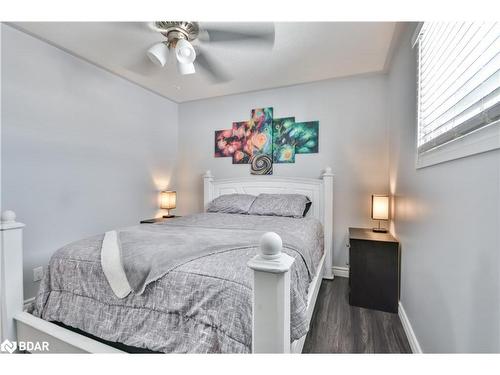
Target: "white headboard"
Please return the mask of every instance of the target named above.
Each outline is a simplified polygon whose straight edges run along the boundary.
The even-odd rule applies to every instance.
[[[203,177],[204,181],[204,207],[206,208],[209,202],[221,195],[237,193],[257,195],[261,193],[303,194],[309,197],[313,203],[307,215],[317,218],[323,224],[325,240],[326,263],[324,278],[333,278],[332,269],[332,236],[333,214],[333,174],[331,168],[327,166],[319,179],[308,178],[288,177],[266,176],[257,176],[223,179],[217,180],[208,170]]]

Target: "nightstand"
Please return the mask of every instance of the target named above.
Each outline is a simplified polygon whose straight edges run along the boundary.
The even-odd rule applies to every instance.
[[[398,312],[400,281],[400,252],[399,243],[390,233],[375,233],[371,229],[361,228],[349,228],[349,284],[350,288],[349,301],[351,305],[395,313]]]
[[[141,219],[140,224],[151,224],[156,223],[163,222],[175,219],[175,218],[179,218],[181,216],[172,216],[174,217],[166,218],[161,217],[159,218],[155,218],[142,220]]]

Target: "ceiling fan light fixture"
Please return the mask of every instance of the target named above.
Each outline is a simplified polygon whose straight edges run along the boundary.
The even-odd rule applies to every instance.
[[[179,72],[183,75],[194,74],[195,72],[195,68],[193,63],[182,63],[178,62],[178,68]]]
[[[154,45],[148,49],[147,54],[148,58],[156,65],[163,67],[166,63],[168,58],[169,50],[168,46],[165,42],[161,42]]]
[[[196,52],[194,48],[189,41],[183,39],[179,39],[176,44],[175,51],[176,56],[178,63],[178,68],[180,73],[184,75],[191,74],[195,73],[194,62],[196,58]]]

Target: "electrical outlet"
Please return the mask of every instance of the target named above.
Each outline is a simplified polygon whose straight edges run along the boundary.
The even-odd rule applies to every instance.
[[[39,281],[43,278],[44,270],[43,266],[41,266],[33,269],[33,282],[35,282]]]

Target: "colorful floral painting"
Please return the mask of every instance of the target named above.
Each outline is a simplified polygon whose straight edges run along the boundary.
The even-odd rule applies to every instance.
[[[318,153],[319,149],[319,121],[311,121],[309,122],[296,122],[293,126],[290,136],[294,139],[295,143],[295,154],[301,154]]]
[[[297,154],[317,153],[319,149],[319,121],[301,122],[295,122],[295,117],[289,117],[273,119],[273,107],[252,109],[250,120],[232,123],[232,129],[216,130],[215,135],[215,157],[231,157],[233,164],[251,164],[251,174],[273,174],[273,163],[294,163]]]
[[[253,146],[251,140],[252,133],[250,127],[250,121],[244,121],[242,122],[233,122],[232,129],[233,136],[241,143],[241,147],[234,152],[232,156],[233,158],[233,164],[249,164],[250,160],[253,155]]]
[[[234,153],[242,148],[242,141],[233,135],[233,129],[228,129],[222,130],[215,131],[215,150],[214,157],[228,157],[233,156]]]
[[[295,140],[289,135],[292,130],[295,122],[295,117],[288,117],[284,118],[273,119],[273,163],[295,163]]]
[[[251,132],[251,141],[253,148],[253,156],[262,154],[272,156],[272,132],[273,110],[272,107],[253,109],[251,112],[251,119],[249,123],[249,127]]]

